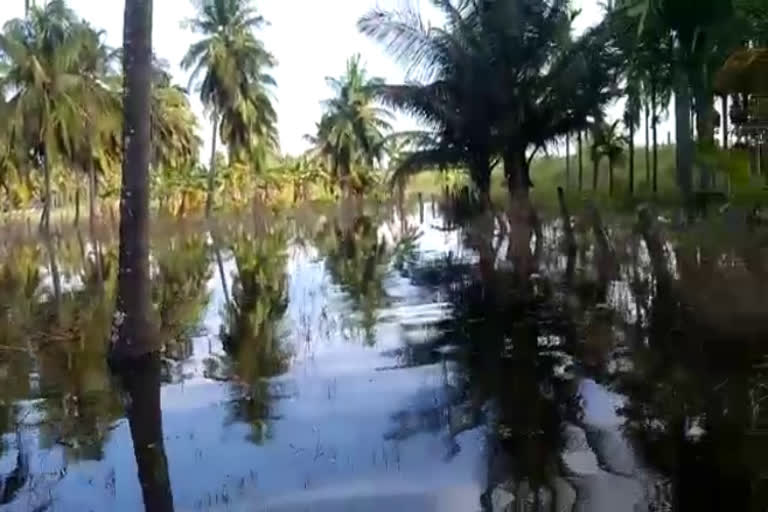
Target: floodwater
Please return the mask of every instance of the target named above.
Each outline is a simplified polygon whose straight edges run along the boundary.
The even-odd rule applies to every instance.
[[[736,211],[683,226],[673,215],[647,224],[629,216],[600,220],[590,213],[574,216],[572,239],[559,215],[513,208],[464,220],[429,202],[406,216],[383,206],[336,209],[304,207],[272,217],[266,210],[215,223],[157,221],[152,239],[152,296],[164,352],[158,365],[148,365],[135,381],[111,375],[105,359],[116,284],[117,250],[114,226],[77,230],[65,226],[47,240],[30,235],[24,227],[6,228],[0,251],[0,510],[29,511],[175,510],[180,511],[610,511],[767,510],[768,493],[768,231],[748,223]]]

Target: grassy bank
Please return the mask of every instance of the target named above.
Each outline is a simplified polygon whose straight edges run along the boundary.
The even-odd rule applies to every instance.
[[[599,169],[597,190],[593,190],[593,163],[586,154],[583,158],[582,188],[579,188],[579,176],[578,160],[576,156],[570,157],[570,173],[567,173],[566,159],[562,157],[543,157],[535,159],[532,165],[531,176],[534,186],[531,192],[533,199],[544,207],[557,204],[557,187],[563,187],[571,199],[591,198],[602,205],[622,209],[632,209],[640,203],[651,201],[664,205],[680,204],[680,195],[675,180],[675,145],[660,147],[658,155],[658,191],[653,193],[651,180],[652,166],[646,167],[645,147],[636,148],[635,173],[635,190],[632,196],[629,192],[629,169],[626,161],[616,165],[614,171],[614,194],[609,195],[609,167],[607,161],[603,160]],[[716,173],[716,190],[730,193],[730,201],[750,204],[768,199],[768,193],[765,189],[765,177],[754,176],[737,188],[728,186],[728,174]],[[414,177],[409,184],[408,193],[421,193],[426,196],[442,194],[444,180],[437,173],[423,173]],[[492,196],[494,202],[506,200],[506,190],[501,166],[497,166],[492,175]],[[697,174],[694,180],[697,185],[699,179]]]

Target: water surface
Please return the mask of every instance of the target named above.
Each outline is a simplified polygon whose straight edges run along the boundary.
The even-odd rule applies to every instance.
[[[158,221],[152,240],[152,293],[162,345],[160,408],[108,372],[105,355],[115,291],[117,254],[113,228],[104,225],[94,233],[63,228],[46,240],[9,226],[0,251],[0,348],[1,505],[4,510],[141,510],[144,506],[127,409],[146,411],[134,423],[161,434],[168,478],[143,483],[172,498],[175,510],[586,510],[766,510],[767,414],[762,404],[768,395],[766,251],[768,232],[742,222],[715,218],[684,227],[662,217],[650,231],[632,216],[614,217],[597,227],[590,214],[574,218],[574,245],[569,245],[562,219],[540,211],[535,217],[514,208],[460,221],[435,203],[406,216],[383,207],[343,209],[303,207],[279,217],[263,212],[215,223]],[[142,462],[164,470],[149,454]]]

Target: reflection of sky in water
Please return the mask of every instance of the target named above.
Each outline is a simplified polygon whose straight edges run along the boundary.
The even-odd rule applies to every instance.
[[[205,378],[205,360],[225,354],[218,336],[225,302],[218,271],[215,267],[208,284],[211,296],[203,315],[204,332],[193,339],[192,356],[180,363],[184,377],[179,383],[164,385],[161,392],[165,443],[176,510],[303,510],[311,504],[314,510],[392,510],[477,510],[483,483],[482,432],[473,429],[457,436],[460,453],[447,457],[455,449],[446,428],[429,429],[407,412],[431,409],[446,399],[446,376],[443,364],[400,369],[391,351],[403,345],[403,322],[430,323],[446,317],[445,305],[432,304],[434,298],[392,270],[385,278],[386,306],[377,312],[376,347],[366,347],[352,328],[350,302],[340,288],[332,282],[314,248],[290,246],[287,267],[289,305],[280,328],[293,356],[289,372],[269,381],[269,391],[274,397],[266,438],[261,446],[247,440],[250,426],[231,422],[231,384]],[[101,461],[66,462],[64,446],[34,452],[30,458],[32,474],[37,475],[10,510],[26,510],[48,502],[57,510],[139,510],[143,506],[127,419],[115,423]],[[456,248],[458,233],[432,230],[431,223],[437,224],[428,207],[426,223],[419,225],[418,216],[409,218],[410,225],[418,227],[417,252],[431,258]],[[224,252],[224,269],[230,294],[236,269],[232,256]],[[38,447],[37,429],[28,427],[24,432],[25,445]],[[0,460],[3,468],[13,468],[17,451],[10,450]],[[384,227],[391,237],[400,237],[400,226]],[[8,445],[15,445],[15,436],[8,436]]]
[[[288,355],[287,372],[261,383],[244,381],[280,364],[259,361],[260,353],[232,364],[220,337],[226,298],[214,257],[206,286],[209,296],[191,340],[191,355],[181,346],[182,361],[170,362],[172,382],[161,389],[166,450],[176,510],[480,510],[482,496],[496,504],[508,501],[516,476],[495,470],[497,431],[479,424],[502,416],[510,427],[536,409],[519,411],[519,399],[504,406],[504,395],[509,389],[542,389],[536,404],[553,397],[549,372],[561,380],[555,423],[561,426],[562,443],[545,447],[554,453],[551,485],[564,509],[600,512],[649,509],[649,489],[664,490],[666,482],[635,439],[639,427],[660,434],[668,424],[663,414],[679,405],[688,407],[704,396],[712,403],[734,404],[727,373],[747,370],[720,369],[693,340],[681,335],[693,316],[665,295],[660,302],[653,262],[647,247],[629,225],[610,227],[620,273],[602,280],[592,235],[578,230],[578,258],[569,262],[563,250],[562,223],[543,218],[541,252],[531,275],[533,297],[548,302],[505,305],[503,299],[488,305],[458,291],[453,276],[468,284],[478,269],[447,263],[446,255],[453,254],[452,262],[478,262],[480,253],[466,247],[476,243],[467,231],[444,229],[444,222],[426,202],[423,223],[417,214],[376,224],[375,239],[360,226],[350,247],[356,258],[343,258],[349,241],[331,230],[288,245],[284,289],[288,307],[273,330]],[[36,451],[28,454],[32,477],[10,510],[30,510],[51,503],[53,510],[140,510],[142,501],[128,422],[123,418],[111,425],[100,461],[81,460],[88,447],[57,443],[49,425],[39,426],[51,401],[73,399],[55,395],[44,400],[27,400],[16,404],[23,423],[22,444]],[[719,268],[707,269],[671,241],[664,244],[664,262],[674,283],[693,304],[741,311],[751,294],[709,304],[701,291],[734,284],[754,285],[740,260],[716,253]],[[517,388],[517,368],[497,377],[500,392],[483,390],[485,379],[476,374],[496,365],[474,367],[465,348],[492,353],[495,331],[504,332],[504,358],[521,354],[551,367],[533,373],[519,372],[525,386]],[[492,242],[499,284],[504,288],[517,267],[503,230],[502,211]],[[29,364],[31,396],[60,391],[48,365],[70,377],[65,370],[41,358]],[[695,443],[715,432],[706,413],[685,411],[683,437]],[[360,273],[371,271],[367,252],[381,240],[390,253],[373,273],[383,286],[366,289]],[[235,297],[237,265],[225,242],[220,253],[229,296]],[[8,434],[0,461],[0,475],[8,475],[17,466],[16,435]],[[76,391],[107,386],[90,367],[87,373],[72,375]],[[526,429],[523,446],[534,446],[544,420],[519,421]],[[79,275],[62,273],[63,294],[83,288]],[[247,263],[266,256],[246,243],[239,254]],[[38,294],[47,295],[54,286],[44,266]],[[529,314],[539,322],[534,331],[519,329]],[[535,341],[536,354],[531,355],[516,336]],[[246,341],[261,343],[260,333],[245,332]],[[703,368],[723,371],[712,383]],[[676,346],[689,347],[670,365]],[[3,360],[3,372],[13,377],[12,365]],[[518,294],[514,284],[500,293]],[[240,312],[254,313],[239,301]],[[331,221],[320,217],[316,227]]]

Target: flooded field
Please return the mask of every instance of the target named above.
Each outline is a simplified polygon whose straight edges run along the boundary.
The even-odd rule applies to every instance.
[[[116,282],[117,246],[113,227],[79,231],[66,227],[44,240],[22,228],[8,228],[0,247],[0,427],[2,431],[0,510],[18,511],[248,510],[301,511],[577,511],[766,510],[768,495],[768,232],[732,215],[683,227],[674,219],[650,214],[606,220],[594,213],[576,216],[570,230],[559,216],[512,208],[460,222],[434,203],[405,215],[385,208],[315,209],[308,207],[274,217],[264,212],[214,224],[157,222],[151,245],[152,292],[163,355],[130,378],[112,376],[106,358]],[[133,451],[136,439],[149,449]]]

